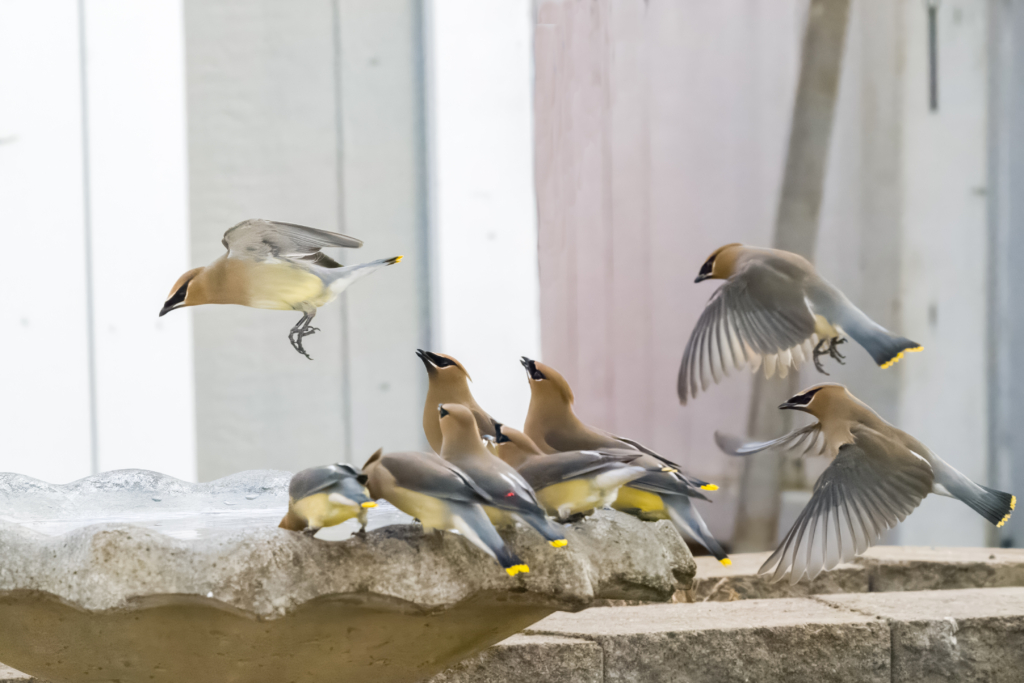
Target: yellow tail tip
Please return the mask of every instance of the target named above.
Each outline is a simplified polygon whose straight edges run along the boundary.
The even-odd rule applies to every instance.
[[[372,501],[366,501],[361,504],[362,509],[363,508],[374,508],[377,506],[376,502]]]
[[[509,576],[514,576],[520,573],[529,573],[530,569],[526,564],[519,564],[506,568],[506,572],[507,572]]]
[[[720,560],[719,560],[722,565],[725,566],[731,566],[732,563],[730,558],[727,557]]]
[[[549,542],[552,547],[558,548],[567,546],[568,542],[566,539],[557,539]]]
[[[717,491],[719,488],[719,486],[712,484],[708,483],[710,484],[705,484],[699,487],[703,490],[712,491]]]
[[[399,255],[394,258],[394,263],[398,263],[402,261],[404,257],[404,255]]]
[[[902,359],[905,353],[916,352],[923,351],[923,346],[919,346],[902,350],[894,357],[879,366],[883,369],[887,369]]]
[[[1016,499],[1016,498],[1013,494],[1011,497],[1010,509],[1013,510],[1015,509]]]

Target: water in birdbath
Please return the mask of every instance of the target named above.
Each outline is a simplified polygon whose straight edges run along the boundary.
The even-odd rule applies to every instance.
[[[62,485],[54,485],[19,474],[0,473],[0,520],[13,522],[48,536],[57,536],[87,525],[107,523],[125,523],[146,527],[175,538],[193,539],[259,526],[277,526],[287,509],[290,472],[268,470],[244,472],[203,484],[193,484],[147,470],[116,470]],[[377,508],[369,510],[368,530],[390,525],[411,523],[413,519],[382,500]],[[350,520],[344,524],[321,530],[316,536],[322,540],[337,541],[346,539],[359,529],[358,520]]]

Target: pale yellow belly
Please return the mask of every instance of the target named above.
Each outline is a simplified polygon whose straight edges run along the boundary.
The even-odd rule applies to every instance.
[[[815,332],[820,339],[829,339],[843,336],[840,330],[832,324],[824,317],[816,314],[815,316]]]
[[[445,501],[401,487],[396,486],[387,491],[386,499],[400,510],[419,520],[425,528],[448,530],[454,530],[449,506]]]
[[[612,505],[614,509],[636,514],[643,519],[648,520],[668,519],[668,514],[660,495],[628,486],[624,486],[619,489],[617,498]]]
[[[549,514],[555,516],[562,514],[581,514],[603,506],[606,502],[603,497],[602,490],[594,486],[589,479],[581,478],[555,484],[544,488],[537,492],[537,499]]]
[[[309,272],[286,263],[270,264],[258,264],[250,271],[251,277],[248,291],[249,307],[276,310],[301,310],[307,307],[319,307],[333,299],[334,295],[324,284],[322,280]]]
[[[333,526],[358,516],[362,510],[357,506],[340,505],[330,502],[326,493],[322,493],[309,496],[293,503],[292,508],[296,513],[307,520],[310,527],[319,528]]]

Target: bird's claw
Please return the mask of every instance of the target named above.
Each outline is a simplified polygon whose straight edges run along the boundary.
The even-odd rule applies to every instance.
[[[828,376],[831,374],[827,372],[819,359],[820,356],[827,355],[835,360],[841,365],[845,365],[845,356],[839,352],[837,346],[848,341],[845,337],[822,338],[815,347],[813,351],[813,361],[816,368],[819,372]]]
[[[311,356],[305,351],[302,341],[304,337],[312,335],[320,329],[313,327],[297,327],[290,330],[289,335],[289,340],[294,349],[308,359],[312,360]]]

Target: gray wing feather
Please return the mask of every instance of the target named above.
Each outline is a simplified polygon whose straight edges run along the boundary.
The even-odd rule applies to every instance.
[[[418,453],[414,456],[407,454],[387,454],[382,457],[381,463],[394,477],[397,485],[433,497],[468,503],[489,504],[493,502],[491,496],[481,488],[462,470],[433,454]]]
[[[555,484],[591,475],[595,475],[608,470],[627,466],[626,463],[636,458],[636,453],[626,452],[619,454],[604,453],[597,451],[570,451],[529,458],[518,471],[529,483],[536,490]]]
[[[882,532],[893,527],[915,509],[932,488],[933,473],[929,464],[906,449],[884,441],[878,436],[860,434],[854,443],[842,445],[835,459],[816,482],[812,497],[780,545],[759,570],[759,574],[770,574],[773,582],[789,576],[789,582],[794,585],[806,575],[810,579],[842,562],[851,560],[878,540]]]
[[[713,383],[718,383],[733,370],[750,363],[756,371],[763,357],[767,372],[773,371],[778,356],[804,344],[814,336],[815,321],[801,288],[791,277],[764,263],[754,261],[728,280],[713,294],[698,321],[684,351],[677,382],[677,392],[683,404]],[[789,366],[784,356],[780,364],[780,375],[785,376]]]
[[[800,455],[824,455],[826,444],[820,423],[816,422],[812,424],[788,433],[776,439],[764,442],[746,442],[735,436],[715,432],[715,440],[720,449],[727,454],[738,456],[745,456],[771,449],[788,450],[795,450],[802,449]]]
[[[250,219],[231,228],[225,232],[222,242],[231,258],[245,258],[260,261],[271,258],[300,259],[328,267],[339,267],[337,263],[325,255],[319,254],[319,249],[327,247],[338,247],[357,248],[362,246],[362,241],[349,236],[294,224],[260,219]]]

